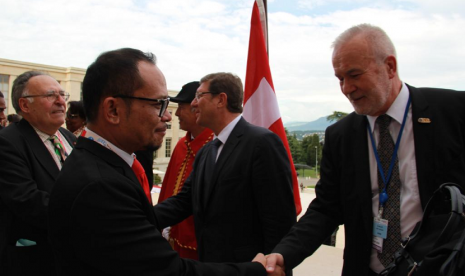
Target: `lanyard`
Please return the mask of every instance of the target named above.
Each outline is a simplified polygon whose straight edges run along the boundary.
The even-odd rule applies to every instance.
[[[384,187],[382,191],[379,196],[380,204],[383,208],[388,199],[387,189],[394,165],[397,157],[397,153],[405,124],[410,104],[410,95],[404,113],[403,120],[393,153],[387,175],[385,177],[384,171],[380,162],[379,157],[371,129],[370,124],[366,124],[368,129],[373,150],[377,163],[378,169],[384,184]]]

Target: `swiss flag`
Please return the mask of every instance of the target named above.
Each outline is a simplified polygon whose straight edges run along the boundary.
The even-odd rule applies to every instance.
[[[263,31],[262,22],[266,22],[265,17],[264,5],[262,0],[256,0],[253,7],[247,66],[244,94],[244,107],[243,116],[249,122],[255,125],[267,128],[275,133],[281,138],[286,149],[290,160],[293,180],[293,188],[296,213],[299,215],[302,209],[300,198],[297,176],[293,162],[278,106],[270,70],[265,39],[266,32]]]

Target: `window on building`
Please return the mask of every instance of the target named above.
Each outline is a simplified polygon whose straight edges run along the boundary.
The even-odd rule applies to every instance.
[[[167,129],[171,129],[171,123],[167,123]]]
[[[170,137],[166,138],[165,145],[165,157],[171,157],[171,145],[172,139],[173,138]]]
[[[8,108],[8,104],[9,88],[9,75],[6,75],[0,74],[0,91],[3,93],[6,105],[7,109]]]

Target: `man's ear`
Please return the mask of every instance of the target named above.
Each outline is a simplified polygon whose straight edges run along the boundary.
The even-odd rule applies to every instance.
[[[122,109],[125,104],[124,101],[113,97],[108,97],[103,100],[101,110],[104,119],[111,124],[115,124],[115,125],[120,123],[122,113],[124,113]]]
[[[385,63],[389,77],[390,79],[394,78],[397,74],[397,61],[395,56],[391,55],[385,59]]]
[[[20,109],[23,113],[28,114],[30,111],[30,106],[31,102],[26,98],[19,98],[19,101],[18,101]]]
[[[223,92],[217,95],[218,101],[217,107],[227,107],[227,94]]]

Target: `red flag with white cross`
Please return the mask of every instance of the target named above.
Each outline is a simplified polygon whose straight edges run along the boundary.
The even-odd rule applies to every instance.
[[[297,215],[301,212],[302,208],[300,198],[298,181],[289,146],[282,121],[272,80],[267,51],[266,37],[267,33],[266,28],[266,12],[263,0],[256,0],[253,7],[249,45],[247,68],[244,93],[244,107],[243,116],[249,122],[255,125],[267,128],[278,135],[281,139],[287,151],[289,157],[292,173],[294,198]]]

